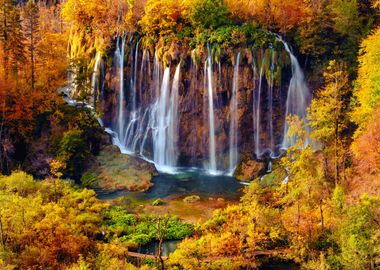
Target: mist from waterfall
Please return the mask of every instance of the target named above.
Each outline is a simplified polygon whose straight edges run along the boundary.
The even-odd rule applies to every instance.
[[[239,88],[239,75],[240,55],[240,51],[236,57],[234,68],[233,83],[231,99],[230,104],[230,119],[229,142],[229,173],[232,175],[238,162],[238,117],[237,113],[238,109],[238,98],[237,96]]]

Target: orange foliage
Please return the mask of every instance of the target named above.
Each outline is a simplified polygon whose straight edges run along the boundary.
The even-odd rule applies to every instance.
[[[16,82],[10,80],[0,79],[0,114],[2,121],[2,125],[7,128],[9,133],[16,133],[16,132],[22,136],[24,136],[31,131],[31,123],[33,120],[33,115],[31,112],[33,105],[31,98],[25,87],[16,87]]]
[[[238,18],[244,20],[249,20],[253,19],[258,21],[268,28],[278,30],[284,33],[300,24],[303,18],[308,15],[308,7],[304,0],[291,0],[287,1],[279,0],[224,0],[234,18]]]
[[[353,144],[352,148],[355,155],[355,162],[359,170],[371,174],[380,174],[380,108],[379,106],[372,117],[372,121],[369,122],[365,131],[357,138]]]
[[[376,195],[380,194],[380,105],[375,111],[375,112],[364,131],[356,138],[352,145],[352,150],[354,154],[354,162],[356,175],[352,179],[349,184],[353,194],[358,196],[363,192]]]

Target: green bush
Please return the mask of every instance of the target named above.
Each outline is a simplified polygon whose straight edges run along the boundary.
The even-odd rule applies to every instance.
[[[128,213],[125,209],[119,206],[115,206],[108,209],[103,215],[105,219],[104,223],[111,237],[118,236],[120,240],[131,245],[144,245],[150,242],[157,240],[157,234],[158,217],[148,215],[139,217],[133,214]],[[180,240],[193,235],[194,227],[192,224],[183,222],[176,217],[168,217],[167,222],[167,226],[164,230],[164,240]]]
[[[87,153],[85,137],[84,139],[83,135],[83,131],[75,129],[74,130],[70,130],[64,133],[63,137],[59,145],[58,156],[59,160],[63,162],[66,166],[64,172],[65,176],[75,179],[78,179],[83,171],[84,163]]]
[[[97,181],[98,181],[97,177],[94,173],[90,172],[86,172],[81,178],[80,181],[82,185],[82,186],[87,188],[89,187],[93,187],[97,185]]]
[[[27,197],[28,195],[32,195],[36,192],[39,187],[40,186],[38,182],[34,181],[33,177],[24,172],[20,171],[15,171],[17,172],[13,172],[10,176],[1,176],[0,179],[0,190],[5,190],[11,192],[16,193],[23,197]]]
[[[177,218],[171,218],[168,225],[168,228],[165,235],[164,239],[167,240],[178,240],[183,239],[192,235],[194,230],[194,226],[192,224],[183,222]]]
[[[194,28],[198,28],[203,30],[207,29],[214,30],[222,26],[229,25],[233,23],[228,17],[229,13],[228,9],[223,0],[197,0],[193,5],[189,13],[189,20]]]
[[[164,201],[161,199],[159,198],[157,199],[152,202],[152,206],[159,206],[164,204]]]

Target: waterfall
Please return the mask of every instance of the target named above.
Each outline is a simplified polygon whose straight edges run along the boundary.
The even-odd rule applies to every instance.
[[[215,130],[214,111],[213,96],[214,98],[213,79],[212,58],[209,46],[208,47],[208,56],[205,65],[206,70],[204,71],[207,73],[208,107],[208,111],[209,133],[209,158],[208,171],[215,174],[217,172],[216,157],[215,134]]]
[[[178,93],[179,87],[180,71],[181,63],[179,63],[176,69],[175,74],[173,80],[170,99],[170,103],[168,119],[169,125],[168,131],[167,146],[167,165],[173,167],[177,165],[178,153],[178,149],[177,144],[179,127],[178,122],[179,124],[179,112],[178,114],[179,95]]]
[[[274,51],[272,47],[271,50],[271,61],[270,65],[269,82],[268,104],[268,120],[267,118],[268,123],[269,143],[269,147],[271,154],[272,155],[273,155],[275,150],[274,147],[273,126],[273,97],[274,77],[274,67],[275,69],[274,62]]]
[[[97,88],[96,84],[99,71],[100,68],[101,54],[98,52],[97,51],[94,66],[94,68],[91,81],[91,88],[93,92],[94,95],[96,95]]]
[[[297,59],[291,51],[287,43],[280,38],[282,37],[278,37],[278,40],[283,43],[285,49],[290,56],[292,72],[292,76],[290,82],[287,96],[286,107],[286,111],[285,116],[293,115],[297,115],[301,119],[306,120],[306,112],[310,99],[310,93],[305,80],[303,71],[302,70]],[[289,125],[285,118],[285,124],[283,136],[283,140],[281,148],[285,150],[292,146],[297,142],[295,136],[288,138],[287,136],[289,129]],[[305,144],[309,144],[308,139]]]
[[[136,114],[137,92],[137,77],[138,59],[138,53],[139,45],[140,41],[138,41],[136,45],[135,52],[135,54],[133,58],[133,61],[131,61],[131,66],[132,64],[131,70],[133,70],[133,76],[131,76],[131,80],[132,96],[132,114]]]
[[[230,119],[229,142],[229,171],[232,175],[238,162],[238,118],[237,114],[238,106],[238,102],[237,93],[239,89],[239,73],[240,55],[240,51],[237,55],[235,63],[233,79],[233,86],[231,99],[230,104]]]
[[[156,125],[155,135],[153,140],[154,146],[154,162],[159,166],[166,166],[166,157],[167,143],[166,136],[168,125],[168,108],[169,98],[170,72],[170,68],[166,66],[164,73],[162,83],[160,96],[157,102]]]
[[[152,78],[153,82],[153,95],[151,96],[152,100],[153,103],[148,107],[149,112],[148,121],[140,147],[139,154],[144,157],[144,150],[150,133],[155,133],[151,135],[154,136],[156,131],[156,118],[157,108],[160,92],[161,69],[161,64],[158,57],[156,53],[155,53],[154,57],[153,76]],[[148,69],[150,67],[149,63],[148,65]]]
[[[288,123],[283,128],[281,123],[275,122],[277,115],[294,114],[305,119],[309,96],[304,76],[297,60],[285,42],[278,38],[278,42],[282,42],[291,61],[292,73],[287,94],[286,104],[278,104],[281,99],[281,94],[275,76],[282,66],[276,66],[276,53],[272,47],[267,48],[261,58],[256,58],[252,52],[253,81],[243,81],[243,72],[250,59],[246,54],[237,53],[234,63],[219,61],[213,64],[213,57],[209,44],[207,48],[208,54],[203,69],[197,66],[197,57],[195,49],[191,53],[191,63],[185,63],[190,57],[184,57],[176,67],[164,67],[158,56],[157,51],[154,55],[135,37],[130,39],[126,49],[126,35],[117,37],[112,71],[114,76],[108,86],[114,86],[113,92],[105,92],[102,104],[105,108],[104,124],[113,132],[113,142],[119,146],[123,153],[138,155],[156,164],[158,170],[170,173],[176,172],[178,166],[203,167],[210,174],[232,174],[238,163],[240,153],[249,154],[259,159],[270,154],[270,158],[276,158],[282,149],[286,149],[295,143],[295,137],[288,140],[284,137],[289,129]],[[102,71],[102,57],[98,51],[94,60],[95,64],[91,84],[93,90],[100,89],[104,75],[98,76]],[[246,130],[246,121],[250,116],[248,107],[252,107],[253,119],[253,139],[243,135]],[[239,86],[242,90],[248,87],[253,90],[251,105],[245,104],[252,97],[243,91],[239,91]],[[233,75],[224,73],[233,68]],[[115,93],[114,97],[108,94]]]
[[[261,94],[262,86],[263,66],[264,58],[263,58],[260,69],[259,78],[259,83],[258,87],[255,91],[254,96],[255,96],[253,109],[254,115],[254,127],[255,135],[254,133],[255,145],[255,154],[258,159],[261,157],[261,142],[260,138],[261,124]]]
[[[130,77],[130,83],[132,106],[129,118],[129,122],[124,136],[124,142],[127,148],[132,152],[136,151],[133,146],[133,141],[137,139],[139,134],[136,134],[136,125],[141,124],[140,117],[140,111],[137,107],[137,78],[138,58],[138,54],[139,42],[138,40],[135,50],[135,54],[131,53],[131,71],[133,71]],[[131,52],[133,52],[133,43],[131,39],[130,43],[131,48]]]
[[[125,120],[124,95],[124,55],[125,47],[126,35],[123,35],[120,45],[120,40],[118,36],[117,43],[117,47],[115,53],[115,59],[118,63],[119,80],[119,89],[118,114],[118,126],[117,126],[119,141],[122,137],[123,139],[124,127]]]
[[[91,88],[93,96],[93,107],[96,108],[96,104],[98,97],[100,93],[99,92],[100,80],[99,75],[101,67],[101,53],[97,51],[95,59],[94,68],[91,80]]]
[[[173,80],[171,91],[170,90],[170,67],[165,68],[161,86],[161,90],[158,98],[154,104],[152,110],[154,117],[153,129],[154,159],[155,163],[161,171],[172,172],[177,165],[178,153],[178,142],[177,144],[179,127],[178,123],[179,119],[178,106],[178,102],[179,94],[178,96],[180,73],[180,68],[181,64],[178,64]],[[146,134],[144,137],[144,142],[146,139]]]

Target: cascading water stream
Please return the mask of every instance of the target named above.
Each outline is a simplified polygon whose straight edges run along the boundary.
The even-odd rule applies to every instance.
[[[99,74],[101,71],[101,53],[97,51],[95,59],[94,68],[91,80],[91,87],[93,98],[93,104],[94,108],[95,108],[98,97],[100,93],[99,92],[100,81],[98,80],[99,78]]]
[[[258,88],[255,89],[255,93],[254,94],[256,98],[253,100],[255,101],[253,109],[254,113],[254,123],[255,137],[254,135],[255,141],[255,154],[257,159],[261,158],[261,141],[260,137],[261,125],[261,96],[262,84],[263,70],[263,66],[264,58],[261,64],[259,76],[259,81]]]
[[[138,60],[138,53],[139,45],[140,41],[138,41],[136,45],[134,59],[133,57],[133,62],[131,63],[133,66],[133,76],[131,76],[131,80],[132,96],[132,114],[136,114],[137,102],[137,78]]]
[[[178,148],[179,116],[178,108],[179,100],[179,95],[178,93],[179,87],[180,71],[181,63],[179,63],[176,69],[172,85],[170,100],[169,116],[168,118],[169,126],[168,130],[167,139],[166,166],[174,167],[177,165],[178,153]]]
[[[271,49],[271,59],[269,77],[269,83],[268,104],[268,120],[267,118],[268,123],[269,143],[269,148],[271,153],[271,157],[274,153],[274,146],[273,125],[273,97],[274,77],[274,71],[275,67],[274,60],[274,51],[272,47]]]
[[[136,45],[135,51],[136,52],[131,54],[131,70],[133,70],[133,74],[131,74],[130,83],[132,106],[129,117],[129,122],[125,134],[124,140],[126,147],[132,152],[136,151],[133,146],[133,142],[136,138],[136,126],[140,123],[139,119],[141,111],[137,107],[137,76],[138,60],[138,56],[139,40]],[[133,43],[131,39],[131,51],[133,52]]]
[[[209,46],[208,47],[208,55],[205,66],[206,68],[205,72],[207,73],[207,77],[208,109],[209,134],[209,163],[207,169],[211,174],[217,173],[216,155],[215,134],[214,106],[213,99],[214,95],[213,80],[212,57]]]
[[[115,55],[116,60],[118,60],[119,68],[119,100],[118,104],[119,108],[118,113],[118,129],[117,127],[119,140],[123,138],[124,130],[125,117],[124,100],[124,53],[125,49],[126,35],[123,35],[121,42],[121,45],[119,44],[120,40],[118,37],[118,45],[116,50]]]
[[[96,85],[97,79],[99,75],[98,73],[99,73],[101,57],[101,54],[98,52],[97,51],[95,61],[94,68],[91,81],[91,88],[94,94],[96,91]]]
[[[178,103],[179,94],[178,96],[180,73],[180,68],[181,64],[178,64],[173,80],[171,91],[170,90],[170,67],[165,68],[161,86],[160,96],[153,106],[153,110],[155,119],[153,126],[154,161],[159,170],[167,172],[174,172],[177,165],[178,151],[178,131],[179,127],[178,122],[179,120]]]
[[[154,133],[153,141],[154,145],[154,162],[160,167],[166,166],[166,161],[167,140],[168,118],[168,112],[170,84],[170,67],[165,67],[161,88],[160,96],[157,102],[156,125]]]
[[[239,87],[239,73],[240,55],[240,51],[237,55],[235,63],[233,79],[233,86],[231,99],[230,104],[230,119],[229,142],[229,173],[232,175],[238,162],[238,118],[237,114],[238,106],[238,99],[237,94]]]
[[[297,115],[301,119],[306,120],[306,112],[310,99],[310,92],[305,81],[304,74],[301,68],[297,59],[291,51],[288,45],[282,38],[278,36],[277,39],[284,45],[285,49],[290,56],[292,72],[292,77],[290,81],[287,97],[286,106],[286,112],[285,114],[286,118],[290,115]],[[283,136],[283,140],[281,148],[285,150],[292,146],[296,143],[295,135],[288,139],[289,123],[285,119],[285,124]],[[306,145],[309,144],[308,138],[305,142]]]

